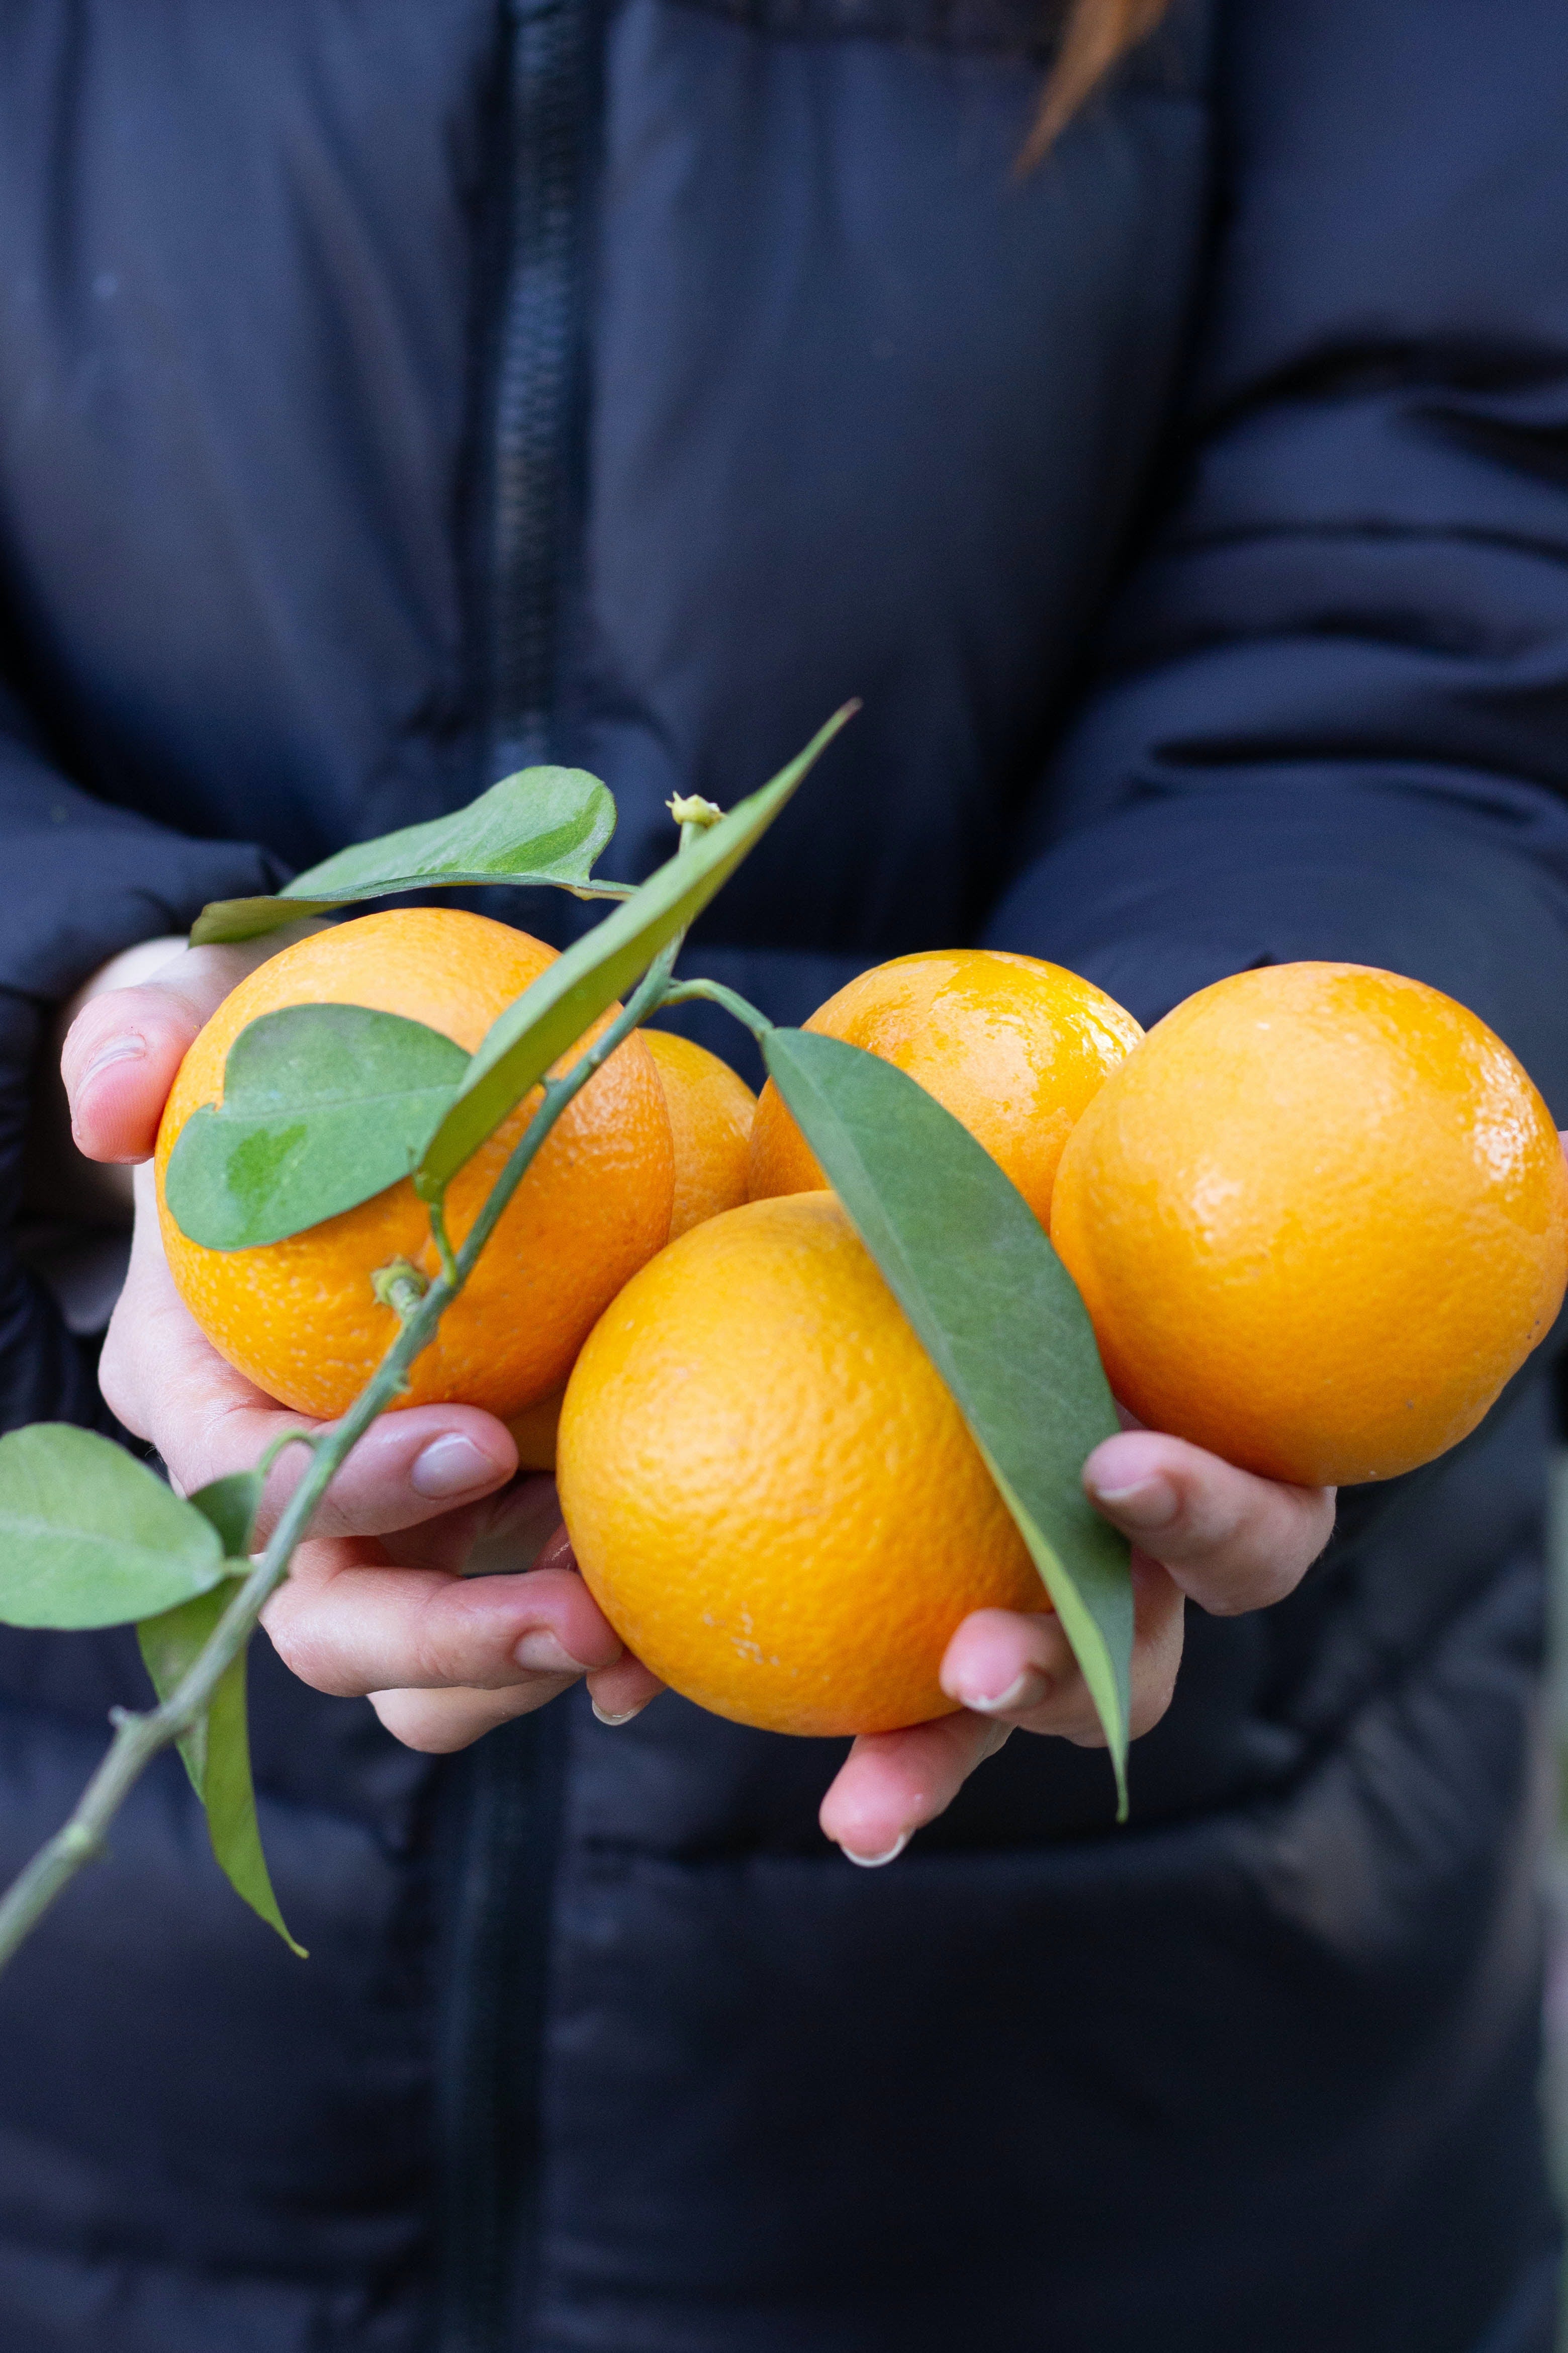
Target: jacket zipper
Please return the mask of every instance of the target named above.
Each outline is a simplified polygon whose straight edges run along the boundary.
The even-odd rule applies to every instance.
[[[442,2168],[437,2344],[440,2353],[513,2353],[531,2340],[542,2152],[540,2121],[552,1897],[564,1776],[564,1713],[560,1704],[493,1731],[456,1761],[447,1777],[439,1844],[448,1861],[443,1890],[443,2010],[438,2046]],[[596,14],[590,0],[508,0],[506,119],[508,227],[489,441],[488,781],[550,756],[557,706],[562,608],[580,506],[585,183],[595,105]]]
[[[437,1841],[447,1863],[441,1885],[444,2002],[437,2052],[442,2166],[437,2353],[519,2353],[530,2344],[537,2280],[543,2151],[541,2121],[552,1903],[564,1778],[566,1702],[491,1731],[458,1759],[447,1780]]]
[[[557,689],[561,610],[580,459],[582,389],[584,198],[592,99],[591,11],[587,0],[510,0],[509,133],[511,199],[508,262],[495,391],[491,454],[492,536],[490,553],[491,778],[548,757]]]

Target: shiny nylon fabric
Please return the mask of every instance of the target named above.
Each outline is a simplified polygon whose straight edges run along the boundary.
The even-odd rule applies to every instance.
[[[712,8],[628,0],[595,32],[574,328],[581,380],[555,575],[554,753],[604,773],[623,807],[611,871],[637,875],[666,851],[669,790],[732,797],[770,773],[847,691],[866,712],[712,913],[692,959],[796,1017],[860,965],[915,946],[982,936],[1083,968],[1147,1019],[1218,974],[1272,956],[1347,955],[1434,979],[1494,1022],[1568,1117],[1563,763],[1568,32],[1545,0],[1491,15],[1463,0],[1186,6],[1026,185],[1007,177],[1039,81],[1041,18],[1004,0],[747,0]],[[1538,1954],[1530,1882],[1544,1388],[1531,1377],[1476,1441],[1432,1475],[1347,1504],[1336,1550],[1288,1606],[1234,1624],[1195,1620],[1176,1705],[1133,1757],[1133,1828],[1112,1837],[1104,1759],[1016,1739],[889,1873],[851,1873],[814,1826],[832,1753],[731,1728],[668,1700],[614,1735],[568,1704],[556,1886],[542,1963],[510,2024],[542,2085],[521,2291],[496,2341],[596,2353],[916,2353],[957,2342],[1237,2353],[1544,2353],[1554,2236],[1532,2124]],[[504,308],[509,63],[500,13],[477,0],[17,2],[0,20],[0,604],[9,702],[0,718],[0,957],[10,1199],[39,1013],[109,953],[354,838],[436,813],[489,781],[495,483],[488,420]],[[448,1932],[444,1798],[459,1775],[398,1752],[363,1707],[311,1695],[258,1652],[256,1768],[282,1905],[314,1957],[296,1965],[217,1883],[177,1764],[149,1777],[114,1844],[0,1989],[0,2335],[9,2353],[405,2353],[440,2341],[437,2084],[462,1956]],[[63,1814],[140,1672],[127,1640],[6,1636],[0,1651],[5,1869]],[[89,1365],[10,1261],[0,1284],[6,1419],[93,1414]],[[518,902],[518,919],[565,936],[571,908]]]

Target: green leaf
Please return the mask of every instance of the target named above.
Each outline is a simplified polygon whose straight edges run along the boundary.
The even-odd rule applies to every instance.
[[[79,1630],[126,1623],[205,1592],[225,1575],[222,1546],[214,1527],[201,1511],[177,1496],[151,1471],[106,1438],[69,1425],[37,1424],[0,1438],[0,1622],[24,1627]]]
[[[1133,1616],[1128,1546],[1089,1504],[1079,1477],[1088,1453],[1120,1427],[1088,1315],[1078,1291],[1023,1197],[965,1128],[904,1072],[845,1041],[804,1031],[777,1029],[763,1040],[768,1070],[848,1214],[958,1405],[1033,1556],[1084,1676],[1110,1749],[1121,1820],[1126,1818],[1126,1767]]]
[[[247,1706],[247,1653],[243,1649],[226,1668],[202,1718],[178,1744],[195,1790],[204,1804],[214,1855],[238,1894],[301,1958],[306,1952],[289,1933],[276,1899],[261,1844],[250,1766]],[[216,1588],[137,1626],[142,1657],[161,1703],[169,1699],[205,1647],[235,1594],[232,1576]]]
[[[584,771],[538,765],[503,778],[462,810],[347,848],[292,880],[279,894],[216,902],[204,908],[190,934],[193,945],[245,940],[345,904],[421,889],[494,883],[514,886],[553,884],[582,897],[625,895],[620,886],[593,883],[590,870],[615,831],[616,806],[605,786]]]
[[[225,1556],[232,1562],[245,1561],[250,1551],[252,1528],[265,1482],[260,1471],[251,1470],[224,1476],[192,1493],[187,1501],[216,1528]]]
[[[455,1101],[426,1148],[416,1184],[427,1195],[438,1192],[569,1047],[644,974],[662,948],[686,928],[721,887],[781,810],[822,752],[858,706],[851,702],[834,714],[804,751],[765,786],[739,804],[641,886],[629,900],[563,954],[494,1024],[475,1055]]]
[[[356,1205],[410,1174],[428,1136],[448,1105],[470,1059],[458,1045],[425,1024],[353,1005],[312,1005],[287,1008],[260,1017],[240,1032],[228,1051],[222,1105],[200,1107],[186,1122],[169,1161],[164,1186],[170,1212],[190,1240],[218,1250],[238,1250],[283,1239]]]

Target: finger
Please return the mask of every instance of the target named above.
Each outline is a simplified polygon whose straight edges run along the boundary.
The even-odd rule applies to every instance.
[[[242,944],[189,949],[175,941],[146,943],[108,965],[88,986],[63,1043],[61,1068],[77,1148],[89,1159],[116,1163],[142,1160],[152,1153],[163,1104],[184,1054],[223,998],[249,973],[299,939],[324,927],[321,918],[308,918]]]
[[[188,1494],[219,1476],[254,1467],[268,1445],[290,1429],[310,1433],[320,1425],[280,1409],[219,1356],[190,1317],[169,1273],[149,1199],[150,1171],[137,1171],[139,1210],[131,1269],[107,1336],[100,1366],[100,1388],[110,1409],[129,1430],[156,1447],[179,1491]],[[479,1409],[456,1405],[406,1408],[383,1417],[366,1433],[336,1476],[311,1525],[316,1535],[377,1535],[421,1523],[490,1494],[510,1482],[517,1469],[516,1446],[502,1423]],[[258,1517],[255,1542],[263,1544],[309,1466],[304,1449],[289,1447],[272,1468]]]
[[[392,1691],[369,1694],[373,1708],[385,1729],[405,1746],[422,1753],[442,1755],[461,1750],[500,1724],[537,1710],[567,1686],[565,1682],[531,1678],[528,1682],[500,1692],[462,1689]]]
[[[629,1652],[623,1652],[623,1656],[606,1668],[588,1675],[587,1684],[594,1713],[602,1725],[614,1729],[632,1720],[667,1687]]]
[[[446,1575],[485,1576],[522,1574],[540,1565],[549,1540],[559,1529],[559,1509],[553,1480],[549,1475],[522,1472],[503,1487],[479,1502],[459,1505],[425,1520],[379,1533],[380,1548],[391,1567],[437,1570]]]
[[[624,1650],[609,1666],[588,1675],[587,1685],[595,1715],[607,1727],[615,1728],[632,1720],[667,1687],[629,1651]],[[565,1525],[558,1525],[538,1556],[538,1567],[576,1570],[575,1557]]]
[[[500,1691],[462,1688],[441,1690],[407,1689],[369,1694],[372,1705],[384,1727],[407,1746],[425,1753],[447,1755],[468,1746],[499,1725],[536,1710],[566,1687],[565,1680],[537,1677]],[[628,1658],[587,1678],[595,1716],[612,1728],[631,1720],[662,1687],[638,1662]]]
[[[516,1446],[503,1424],[479,1409],[443,1405],[404,1409],[383,1416],[365,1433],[335,1475],[310,1525],[315,1536],[383,1535],[419,1525],[507,1487],[518,1470]],[[273,1409],[240,1409],[212,1437],[213,1450],[237,1453],[242,1463],[252,1463],[278,1431],[301,1419]],[[258,1542],[264,1542],[310,1465],[303,1447],[284,1451],[268,1479],[258,1519]],[[444,1559],[439,1565],[456,1569],[459,1561]]]
[[[1055,1613],[1019,1613],[988,1609],[970,1614],[952,1637],[940,1671],[942,1691],[973,1713],[1020,1729],[1063,1737],[1081,1746],[1103,1746],[1106,1737],[1088,1686]],[[1131,1565],[1135,1627],[1131,1670],[1130,1738],[1139,1738],[1163,1715],[1173,1696],[1183,1649],[1184,1597],[1167,1571],[1146,1556],[1134,1551]]]
[[[452,1577],[435,1571],[388,1567],[375,1544],[308,1544],[301,1546],[290,1576],[268,1604],[262,1621],[286,1665],[314,1688],[343,1696],[455,1686],[498,1692],[534,1684],[546,1698],[586,1672],[608,1667],[622,1647],[577,1575],[561,1569],[473,1578]]]
[[[1178,1439],[1147,1431],[1129,1431],[1106,1440],[1088,1458],[1083,1475],[1086,1491],[1104,1516],[1169,1569],[1186,1594],[1213,1614],[1230,1615],[1267,1606],[1290,1593],[1328,1541],[1334,1520],[1334,1490],[1300,1487],[1258,1477]]]
[[[823,1800],[818,1818],[824,1832],[854,1862],[868,1869],[890,1862],[904,1850],[915,1831],[943,1811],[973,1770],[1005,1744],[1012,1727],[964,1711],[900,1731],[858,1736]]]
[[[895,1860],[917,1830],[945,1809],[969,1775],[1019,1729],[1061,1736],[1081,1746],[1104,1746],[1104,1735],[1085,1683],[1053,1613],[973,1612],[953,1635],[942,1666],[942,1689],[963,1703],[959,1713],[920,1726],[858,1739],[822,1805],[821,1826],[854,1862],[872,1866]],[[1132,1566],[1135,1619],[1131,1676],[1131,1736],[1140,1737],[1168,1708],[1181,1658],[1184,1596],[1160,1565],[1134,1553]]]
[[[70,1106],[72,1132],[78,1148],[89,1159],[116,1162],[145,1159],[153,1150],[163,1107],[184,1055],[215,1008],[258,961],[243,948],[208,947],[184,951],[140,986],[111,989],[89,1000],[71,1026],[61,1053],[61,1071]]]

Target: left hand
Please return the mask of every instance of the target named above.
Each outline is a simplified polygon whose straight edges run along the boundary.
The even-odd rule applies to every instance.
[[[1084,1465],[1084,1487],[1099,1510],[1131,1540],[1136,1627],[1131,1668],[1131,1734],[1136,1737],[1157,1723],[1170,1704],[1182,1651],[1184,1601],[1189,1598],[1215,1615],[1234,1615],[1269,1605],[1291,1592],[1329,1540],[1334,1518],[1334,1490],[1297,1488],[1250,1475],[1179,1439],[1131,1430],[1102,1442]],[[1089,1694],[1056,1616],[990,1610],[973,1613],[952,1635],[940,1672],[942,1690],[962,1704],[960,1712],[902,1731],[859,1737],[820,1809],[823,1831],[855,1862],[868,1866],[892,1862],[917,1830],[944,1810],[969,1775],[1017,1729],[1065,1737],[1082,1746],[1104,1745]]]

